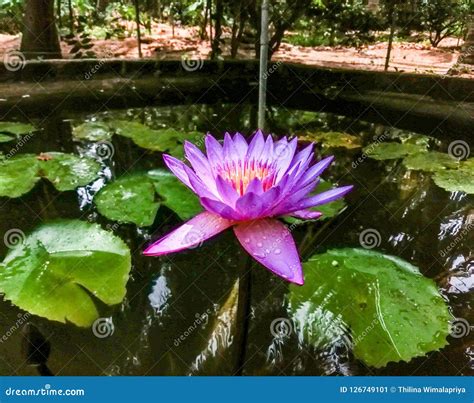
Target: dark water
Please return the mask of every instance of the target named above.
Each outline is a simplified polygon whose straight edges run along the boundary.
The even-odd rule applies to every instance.
[[[316,350],[300,344],[295,332],[283,340],[272,336],[270,329],[273,319],[287,317],[287,284],[260,267],[253,265],[249,284],[240,284],[242,298],[238,301],[239,275],[249,262],[230,230],[205,243],[201,248],[156,259],[140,255],[144,246],[181,222],[171,211],[161,207],[153,225],[148,228],[137,228],[133,225],[118,225],[99,215],[91,203],[91,198],[104,182],[122,174],[162,166],[160,154],[141,149],[125,138],[114,136],[113,143],[115,152],[112,158],[103,160],[103,178],[91,186],[72,192],[59,192],[43,180],[29,193],[18,199],[0,199],[0,234],[17,227],[26,233],[42,222],[56,218],[79,218],[99,223],[112,230],[128,244],[133,254],[133,266],[124,302],[118,307],[101,309],[102,316],[111,316],[114,326],[114,335],[101,339],[88,330],[32,316],[0,343],[0,374],[32,375],[44,372],[44,365],[56,375],[183,375],[192,374],[305,375],[337,374],[354,375],[376,374],[389,375],[451,375],[472,374],[474,369],[474,350],[471,337],[449,339],[450,344],[441,351],[404,363],[390,364],[382,369],[375,370],[354,359],[344,346],[330,346]],[[297,228],[294,233],[297,243],[306,245],[302,253],[306,257],[332,247],[359,246],[359,233],[366,228],[376,229],[381,235],[380,251],[399,256],[419,267],[424,275],[435,280],[455,316],[473,322],[472,305],[474,241],[472,231],[454,246],[447,255],[440,254],[474,218],[473,198],[460,193],[449,193],[437,187],[427,174],[407,170],[397,161],[380,162],[367,159],[354,168],[353,163],[361,154],[361,150],[337,149],[335,163],[325,177],[340,184],[354,184],[356,188],[347,198],[348,208],[308,243],[308,233],[315,233],[324,224],[316,223]],[[71,127],[88,119],[116,118],[140,121],[156,128],[163,127],[221,134],[226,131],[250,134],[255,126],[255,110],[252,106],[220,105],[193,105],[113,111],[93,115],[68,113],[34,121],[42,130],[21,148],[20,153],[58,151],[94,155],[94,143],[72,142]],[[338,116],[273,108],[269,118],[269,129],[278,136],[293,133],[301,134],[312,130],[343,131],[360,136],[364,144],[369,144],[378,136],[411,135],[406,132]],[[22,311],[3,300],[0,304],[0,324],[4,334],[22,315]],[[250,318],[246,321],[241,312],[244,300],[249,301]],[[10,151],[11,143],[0,144],[3,153]],[[2,242],[0,249],[2,258],[8,251]],[[446,151],[447,144],[440,141],[439,148]]]

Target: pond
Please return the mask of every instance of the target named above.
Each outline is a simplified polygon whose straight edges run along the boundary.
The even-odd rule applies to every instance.
[[[104,111],[96,114],[61,112],[47,118],[27,117],[18,121],[33,124],[38,130],[20,143],[16,140],[0,144],[1,152],[13,158],[29,153],[41,162],[56,158],[58,152],[87,157],[100,163],[100,174],[87,185],[80,183],[76,190],[58,190],[57,172],[40,168],[38,175],[44,177],[16,197],[0,197],[0,228],[5,240],[0,246],[2,260],[14,246],[15,240],[7,241],[7,234],[23,238],[40,225],[58,219],[77,219],[98,224],[124,241],[130,250],[132,266],[123,302],[109,306],[100,300],[95,301],[102,322],[92,327],[81,327],[27,314],[5,298],[0,302],[0,321],[4,336],[0,340],[0,374],[5,375],[212,375],[452,375],[471,374],[474,369],[474,351],[468,336],[448,335],[448,345],[409,360],[375,366],[353,353],[357,340],[344,316],[330,319],[331,337],[321,337],[309,344],[305,335],[322,316],[295,311],[292,286],[250,260],[229,230],[186,252],[158,257],[146,257],[141,253],[146,246],[180,224],[189,213],[173,199],[166,202],[166,194],[156,194],[147,203],[162,202],[149,218],[138,214],[141,225],[117,222],[115,218],[125,198],[116,196],[98,210],[96,197],[113,179],[164,168],[159,148],[171,146],[151,144],[139,134],[127,134],[127,125],[135,122],[156,130],[167,129],[190,133],[190,140],[201,145],[206,131],[221,137],[227,131],[250,135],[256,124],[256,111],[253,105],[217,104],[211,105],[185,105]],[[362,149],[374,143],[397,141],[446,153],[450,145],[442,140],[338,115],[272,108],[268,117],[268,131],[277,136],[296,134],[304,141],[317,140],[318,153],[335,155],[335,161],[323,176],[324,180],[339,186],[353,184],[356,188],[324,219],[290,226],[303,259],[331,250],[353,248],[396,256],[416,266],[425,277],[434,280],[453,317],[472,323],[473,254],[474,242],[472,227],[474,220],[473,196],[459,191],[448,191],[436,185],[432,172],[406,167],[401,158],[373,159]],[[421,322],[413,321],[403,330],[407,339],[422,326]],[[121,135],[111,136],[108,130],[116,122],[123,124]],[[27,165],[18,174],[18,188],[25,184]],[[98,123],[83,136],[80,127],[86,122]],[[386,346],[373,344],[371,354],[381,355]],[[306,266],[307,287],[314,287],[314,279]],[[71,172],[70,183],[84,175],[80,172]],[[69,298],[68,293],[58,297],[58,306]],[[80,241],[72,237],[62,242]],[[146,192],[137,196],[147,199]],[[242,275],[249,266],[250,274]],[[177,140],[174,149],[182,146]]]

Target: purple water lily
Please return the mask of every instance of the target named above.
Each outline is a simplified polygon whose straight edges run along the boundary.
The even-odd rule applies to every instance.
[[[239,132],[232,137],[227,132],[222,146],[210,133],[205,138],[207,157],[192,143],[186,142],[184,146],[186,158],[190,162],[192,169],[182,162],[168,155],[164,155],[164,161],[171,171],[200,198],[204,211],[148,247],[143,254],[155,256],[171,253],[198,246],[205,240],[232,226],[241,245],[253,258],[275,274],[301,286],[304,282],[301,262],[292,236],[288,228],[276,218],[282,216],[291,216],[303,219],[317,219],[322,213],[308,209],[315,206],[330,202],[343,196],[351,190],[352,186],[339,187],[316,195],[311,194],[318,184],[320,174],[332,163],[333,157],[325,158],[311,166],[314,154],[312,144],[297,153],[297,138],[288,141],[286,137],[275,143],[270,135],[265,138],[261,131],[257,131],[249,144]]]

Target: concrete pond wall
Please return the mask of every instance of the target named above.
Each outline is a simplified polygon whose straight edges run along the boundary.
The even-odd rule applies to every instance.
[[[29,61],[9,70],[4,66],[0,66],[0,119],[20,114],[45,115],[64,110],[74,110],[97,111],[115,108],[188,103],[257,103],[258,64],[255,60],[243,61],[205,61],[201,60],[167,61],[107,59]],[[280,62],[270,62],[267,73],[268,81],[268,104],[310,111],[332,112],[360,119],[381,123],[446,138],[472,137],[474,125],[474,80],[445,76],[320,68]]]

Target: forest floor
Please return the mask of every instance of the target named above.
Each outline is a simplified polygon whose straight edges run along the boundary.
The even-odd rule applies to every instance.
[[[280,60],[324,67],[357,69],[364,70],[384,70],[387,42],[379,42],[369,45],[365,45],[358,48],[341,46],[331,47],[324,46],[306,47],[283,43],[273,57],[274,62]],[[389,71],[445,74],[449,71],[459,76],[474,78],[474,72],[463,69],[451,69],[456,66],[462,43],[455,38],[447,38],[436,48],[424,43],[402,42],[394,42]],[[174,32],[169,24],[155,24],[150,32],[143,30],[142,35],[142,54],[144,58],[151,58],[160,60],[199,59],[204,60],[208,58],[211,51],[209,40],[200,40],[197,27],[175,27]],[[127,59],[133,59],[138,57],[138,47],[136,38],[131,37],[123,39],[93,40],[94,45],[92,49],[99,58],[110,58],[115,57]],[[0,57],[10,50],[20,48],[20,35],[8,35],[0,34]],[[254,58],[254,43],[244,43],[239,50],[238,59]],[[227,58],[230,52],[228,44],[230,35],[226,29],[223,36],[225,43],[223,47],[223,57]],[[70,46],[62,42],[63,57],[69,57]]]

